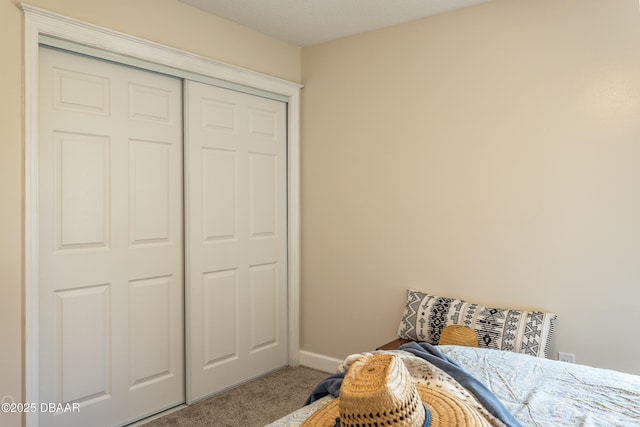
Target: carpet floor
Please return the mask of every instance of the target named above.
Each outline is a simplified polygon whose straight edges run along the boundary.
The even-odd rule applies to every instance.
[[[318,383],[330,374],[305,367],[287,367],[194,404],[182,409],[146,423],[142,427],[203,427],[207,426],[226,427],[262,427],[301,407],[312,390]]]

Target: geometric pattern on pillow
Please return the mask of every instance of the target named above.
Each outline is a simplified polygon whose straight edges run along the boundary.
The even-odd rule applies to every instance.
[[[411,289],[407,291],[407,300],[402,319],[398,328],[398,336],[401,338],[438,344],[442,328],[451,325],[464,325],[476,331],[478,338],[478,346],[527,354],[540,357],[549,357],[550,346],[557,316],[553,313],[487,307],[457,299],[436,296]]]

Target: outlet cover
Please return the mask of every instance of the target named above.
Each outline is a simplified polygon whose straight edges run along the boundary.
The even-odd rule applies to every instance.
[[[574,363],[575,363],[575,355],[573,354],[561,352],[558,352],[558,360],[563,362]]]

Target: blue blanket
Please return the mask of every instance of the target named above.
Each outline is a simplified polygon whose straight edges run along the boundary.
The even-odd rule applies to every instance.
[[[479,381],[467,373],[454,361],[445,355],[435,346],[425,342],[411,342],[401,346],[399,349],[409,352],[425,360],[446,372],[476,397],[486,408],[489,412],[509,427],[522,427],[518,420],[511,414],[491,391]],[[317,385],[310,395],[305,403],[307,405],[329,394],[335,397],[339,396],[340,387],[345,373],[337,373],[327,378]]]

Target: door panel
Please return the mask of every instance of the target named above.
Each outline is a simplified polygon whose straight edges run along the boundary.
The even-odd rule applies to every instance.
[[[189,401],[196,400],[285,365],[287,358],[286,172],[286,107],[284,103],[188,81],[185,86],[188,150],[187,158],[189,278],[190,370]]]
[[[167,314],[170,310],[170,298],[171,276],[130,281],[130,304],[129,309],[130,331],[129,355],[130,365],[130,386],[135,389],[171,375],[171,330],[167,321]]]
[[[205,353],[203,363],[205,369],[237,357],[237,348],[238,312],[236,296],[238,292],[238,269],[231,269],[203,274],[203,291],[204,297],[203,324],[204,332],[203,336]]]
[[[40,413],[40,426],[110,426],[123,424],[184,402],[184,321],[182,152],[182,89],[181,80],[46,48],[40,48],[39,220],[40,314],[40,398],[42,402],[79,403],[81,412],[60,414]]]
[[[62,356],[58,362],[56,382],[61,385],[61,402],[72,402],[94,400],[106,397],[111,393],[110,369],[111,365],[110,326],[110,286],[79,287],[73,289],[55,292],[56,300],[56,316],[59,320],[59,325],[56,331],[57,346]],[[83,351],[77,351],[78,343],[83,343]],[[78,371],[84,374],[81,376],[77,375]],[[76,319],[85,319],[82,323]]]
[[[236,213],[237,209],[236,202],[236,189],[238,185],[236,181],[236,152],[209,148],[202,148],[202,183],[203,215],[203,236],[205,241],[236,239]]]
[[[277,300],[279,292],[278,287],[278,263],[270,263],[262,265],[254,265],[249,268],[250,273],[251,317],[251,342],[250,351],[255,352],[268,347],[278,345],[278,302]]]
[[[59,250],[107,246],[110,232],[109,215],[110,199],[108,194],[110,178],[109,155],[109,138],[98,135],[80,135],[67,132],[53,132],[54,154],[54,194],[58,220],[55,226]]]
[[[152,243],[169,243],[171,207],[169,203],[171,194],[171,173],[170,162],[173,155],[171,151],[171,144],[136,140],[130,142],[129,199],[129,227],[130,245],[142,245]]]

